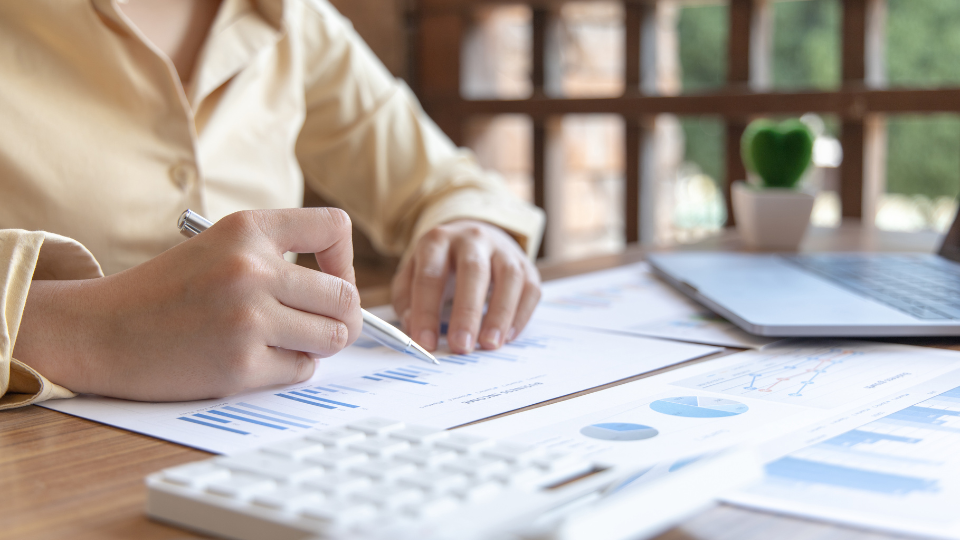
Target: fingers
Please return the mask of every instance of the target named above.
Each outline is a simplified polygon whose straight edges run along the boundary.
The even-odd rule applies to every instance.
[[[413,265],[409,327],[412,338],[429,351],[436,350],[439,330],[441,305],[449,268],[449,240],[445,235],[432,231],[424,237],[424,241],[414,256]]]
[[[270,315],[271,326],[266,335],[267,345],[310,354],[319,357],[329,357],[339,352],[350,344],[350,335],[346,324],[341,321],[331,318],[312,314],[279,305]]]
[[[272,347],[268,347],[259,364],[247,381],[246,387],[251,388],[282,384],[293,384],[305,381],[312,377],[316,368],[316,361],[309,355],[303,352]]]
[[[303,208],[299,209],[267,210],[233,213],[214,225],[223,228],[233,228],[240,236],[264,235],[280,256],[289,251],[300,253],[315,253],[320,267],[324,272],[355,284],[355,274],[353,266],[353,254],[351,222],[346,213],[341,210],[333,208]]]
[[[272,291],[277,300],[284,306],[342,323],[348,332],[347,344],[353,343],[359,336],[362,329],[362,318],[359,295],[355,286],[346,280],[288,263],[279,260],[279,278],[272,281]],[[274,345],[303,351],[321,353],[308,348],[290,347],[279,343]]]
[[[493,288],[492,294],[479,338],[480,345],[486,349],[495,349],[500,347],[506,339],[514,322],[521,296],[524,290],[526,271],[523,262],[498,252],[494,257],[492,264]]]
[[[480,326],[486,296],[490,281],[490,254],[485,244],[466,238],[461,238],[456,243],[454,251],[456,274],[456,286],[448,335],[448,341],[451,351],[455,353],[469,353],[474,349]]]
[[[411,305],[411,292],[413,269],[413,258],[411,257],[402,262],[400,268],[392,281],[391,290],[391,294],[392,302],[395,312],[400,319],[403,327],[409,331],[410,327],[409,312]]]
[[[536,268],[530,265],[513,322],[505,337],[506,341],[510,341],[520,334],[529,321],[536,308],[541,296],[540,282],[539,273]]]

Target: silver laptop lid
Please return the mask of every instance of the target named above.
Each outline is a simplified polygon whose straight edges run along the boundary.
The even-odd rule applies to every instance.
[[[945,236],[943,240],[938,254],[943,257],[951,260],[960,263],[960,212],[958,212],[948,232]]]

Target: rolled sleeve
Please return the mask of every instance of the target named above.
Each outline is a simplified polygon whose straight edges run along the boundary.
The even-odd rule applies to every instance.
[[[73,392],[48,380],[41,374],[29,366],[13,358],[13,352],[21,319],[31,284],[34,279],[85,279],[103,276],[99,264],[87,249],[74,240],[54,234],[40,231],[0,230],[0,337],[0,409],[13,408],[51,399],[74,397]]]
[[[537,252],[544,225],[543,212],[513,195],[499,176],[482,170],[469,150],[457,148],[424,112],[416,98],[406,85],[391,76],[346,20],[325,2],[311,2],[304,19],[306,117],[297,144],[297,155],[307,183],[322,196],[347,211],[380,252],[399,256],[423,234],[442,223],[460,219],[477,219],[496,225],[511,233],[532,258]]]

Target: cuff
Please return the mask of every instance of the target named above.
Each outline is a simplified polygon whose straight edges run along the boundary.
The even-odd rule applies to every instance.
[[[75,397],[75,393],[48,380],[32,368],[15,359],[11,359],[7,392],[0,399],[0,410],[19,407],[52,399],[59,399]]]
[[[0,307],[3,311],[0,315],[0,410],[22,406],[50,399],[73,397],[73,392],[49,381],[34,369],[12,357],[21,318],[31,284],[34,279],[61,280],[96,278],[103,275],[99,265],[96,260],[86,248],[76,241],[56,234],[37,231],[3,230],[0,234]]]
[[[423,211],[414,230],[410,246],[414,246],[421,236],[440,225],[459,219],[470,219],[487,222],[503,229],[514,237],[531,260],[535,259],[538,251],[545,223],[545,215],[542,210],[519,200],[511,195],[484,190],[467,188],[456,190]]]

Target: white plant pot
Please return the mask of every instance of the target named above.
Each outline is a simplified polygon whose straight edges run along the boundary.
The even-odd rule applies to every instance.
[[[732,202],[737,231],[747,246],[759,250],[782,251],[796,251],[809,225],[814,202],[814,195],[793,189],[776,188],[754,189],[741,180],[732,184]]]

